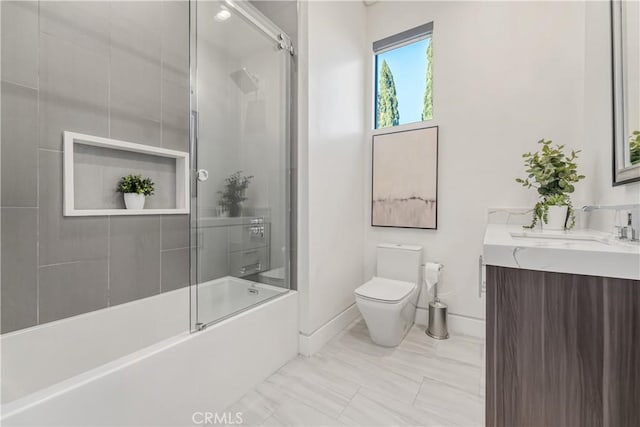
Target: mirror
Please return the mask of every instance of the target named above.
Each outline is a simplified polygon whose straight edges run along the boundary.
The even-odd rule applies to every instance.
[[[640,2],[628,0],[611,0],[612,21],[613,99],[614,132],[613,163],[613,185],[618,185],[636,181],[640,181]]]

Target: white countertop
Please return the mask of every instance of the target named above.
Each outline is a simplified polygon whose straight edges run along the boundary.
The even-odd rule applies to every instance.
[[[636,242],[620,241],[612,238],[610,234],[589,230],[551,231],[529,230],[517,225],[489,224],[486,229],[483,247],[484,263],[488,265],[544,271],[640,280],[640,244]]]

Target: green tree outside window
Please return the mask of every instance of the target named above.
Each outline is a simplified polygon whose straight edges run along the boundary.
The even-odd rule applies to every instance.
[[[432,69],[432,39],[430,39],[428,45],[426,52],[427,60],[426,85],[425,93],[424,98],[424,102],[422,116],[422,120],[429,120],[433,118],[433,107],[432,88],[433,84]]]
[[[381,66],[380,75],[378,101],[378,112],[377,116],[378,124],[378,128],[393,126],[397,126],[399,123],[399,118],[398,103],[395,84],[392,72],[385,59]]]

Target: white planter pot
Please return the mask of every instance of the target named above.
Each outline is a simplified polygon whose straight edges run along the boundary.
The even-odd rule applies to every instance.
[[[145,200],[145,194],[129,193],[124,193],[124,199],[125,205],[127,209],[136,210],[141,210],[144,208]]]
[[[543,229],[552,230],[564,230],[567,218],[568,208],[567,206],[548,206],[547,222],[543,225]]]

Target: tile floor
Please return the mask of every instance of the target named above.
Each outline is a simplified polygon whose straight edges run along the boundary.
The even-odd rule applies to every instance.
[[[360,318],[334,338],[319,352],[310,358],[300,356],[287,364],[228,408],[229,412],[243,412],[243,425],[288,426],[476,426],[484,424],[484,341],[476,338],[452,334],[450,339],[442,341],[432,339],[425,335],[423,327],[413,326],[401,345],[392,349],[376,346],[371,341],[364,321]]]

